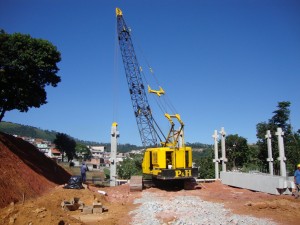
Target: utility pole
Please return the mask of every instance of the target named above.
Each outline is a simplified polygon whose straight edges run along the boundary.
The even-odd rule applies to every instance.
[[[110,186],[116,186],[116,164],[117,146],[117,138],[119,138],[119,132],[117,129],[118,124],[115,122],[113,122],[111,129],[111,147],[110,164]]]

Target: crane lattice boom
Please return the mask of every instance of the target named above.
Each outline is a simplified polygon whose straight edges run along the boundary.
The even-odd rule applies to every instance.
[[[142,142],[144,146],[153,146],[157,145],[157,134],[155,128],[155,122],[151,112],[151,108],[150,108],[141,75],[140,67],[138,62],[132,42],[130,32],[123,18],[122,11],[118,8],[116,9],[117,21],[117,27],[118,39],[123,62],[125,69],[126,76],[133,108]]]

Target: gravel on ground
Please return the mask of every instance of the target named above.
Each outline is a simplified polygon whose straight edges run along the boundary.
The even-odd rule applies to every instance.
[[[146,191],[142,193],[142,197],[134,201],[134,204],[141,204],[138,208],[129,213],[133,216],[131,224],[136,225],[159,225],[163,224],[178,225],[197,225],[203,224],[218,225],[222,224],[239,225],[273,225],[277,223],[270,220],[257,218],[249,216],[233,214],[230,210],[226,209],[223,204],[210,202],[202,200],[200,197],[194,196],[178,196],[175,194],[172,198],[165,195],[160,195],[156,193]]]

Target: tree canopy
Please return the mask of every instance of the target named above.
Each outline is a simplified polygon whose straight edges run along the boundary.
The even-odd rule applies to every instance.
[[[226,155],[228,159],[228,164],[227,162],[228,167],[235,169],[238,167],[241,167],[246,161],[248,149],[247,141],[246,139],[235,134],[236,135],[228,135],[226,138]]]
[[[142,165],[143,155],[133,155],[132,158],[126,158],[118,165],[117,166],[117,173],[119,178],[124,179],[130,179],[132,175],[142,175]]]
[[[283,138],[284,138],[285,153],[287,160],[287,169],[291,174],[295,168],[296,164],[300,163],[300,137],[299,132],[293,132],[292,127],[290,123],[290,110],[289,108],[291,104],[289,101],[284,101],[279,103],[278,101],[277,110],[273,111],[273,115],[271,119],[268,120],[268,122],[261,122],[256,125],[258,142],[257,143],[259,150],[259,158],[262,162],[263,166],[267,169],[268,168],[268,164],[266,160],[268,151],[267,150],[267,142],[265,138],[266,132],[269,129],[271,133],[271,137],[272,149],[274,162],[275,174],[279,169],[279,164],[277,160],[279,155],[278,144],[277,136],[275,134],[278,127],[282,128],[284,134]]]
[[[76,153],[81,153],[79,154],[83,155],[83,160],[87,160],[88,159],[90,160],[92,156],[91,152],[88,147],[84,144],[77,142],[76,145],[75,149]]]
[[[16,109],[22,112],[27,112],[32,107],[38,108],[42,105],[47,103],[47,95],[45,89],[45,87],[50,85],[54,87],[61,81],[60,77],[56,74],[59,70],[57,64],[61,59],[60,53],[55,46],[46,40],[33,38],[29,35],[17,33],[11,34],[7,34],[4,30],[0,30],[0,122],[1,122],[6,112]]]
[[[206,148],[201,152],[193,152],[193,161],[195,164],[194,166],[198,168],[198,177],[202,179],[207,179],[216,177],[215,176],[215,174],[213,160],[214,157],[213,150],[212,148]]]
[[[65,153],[66,154],[69,162],[71,160],[74,158],[75,154],[76,143],[75,140],[70,137],[66,134],[62,133],[57,133],[56,138],[54,141],[54,145],[55,143],[57,150],[58,148],[61,153],[63,158]]]

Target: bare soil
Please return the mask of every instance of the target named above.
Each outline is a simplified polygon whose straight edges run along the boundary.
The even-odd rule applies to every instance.
[[[84,224],[129,225],[132,216],[128,213],[139,206],[133,203],[134,199],[141,197],[141,192],[129,192],[129,186],[125,185],[114,187],[108,187],[102,188],[96,187],[91,184],[85,185],[85,189],[78,190],[64,189],[62,184],[66,183],[70,175],[60,167],[56,167],[51,163],[47,164],[49,168],[44,164],[45,159],[35,158],[31,155],[35,159],[27,158],[25,153],[19,154],[15,154],[17,148],[19,152],[26,151],[32,147],[22,142],[6,135],[0,134],[0,155],[1,159],[0,170],[0,198],[1,202],[0,219],[0,225],[9,224],[76,224]],[[231,187],[224,185],[220,182],[200,184],[200,188],[195,190],[189,191],[162,190],[153,188],[142,190],[148,192],[157,192],[160,196],[171,197],[175,195],[180,196],[192,195],[197,196],[206,201],[216,202],[224,204],[226,208],[237,214],[249,215],[260,218],[266,218],[271,219],[279,224],[299,224],[300,218],[300,200],[292,197],[284,195],[278,196]],[[64,211],[61,207],[61,201],[77,197],[87,205],[92,205],[93,202],[99,201],[108,209],[104,213],[95,215],[85,215],[78,211]],[[168,223],[168,218],[172,218],[172,215],[164,215],[164,221]],[[106,191],[107,195],[98,194],[98,190]],[[54,176],[49,176],[48,172],[56,175]],[[42,168],[38,167],[43,164]]]
[[[69,179],[71,175],[53,161],[47,157],[31,144],[21,139],[0,132],[0,194],[0,208],[4,207],[12,202],[18,202],[24,199],[33,198],[42,195],[42,194],[60,184],[66,183]]]

